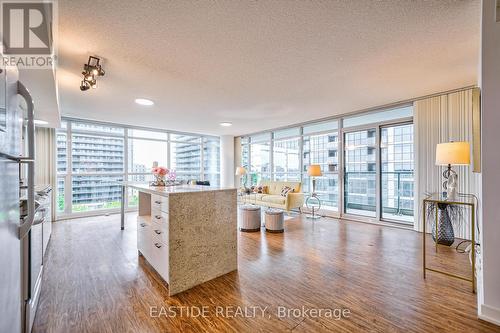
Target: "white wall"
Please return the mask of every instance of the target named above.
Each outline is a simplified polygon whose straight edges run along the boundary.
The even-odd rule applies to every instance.
[[[235,171],[234,164],[234,136],[224,135],[220,136],[221,158],[220,162],[221,166],[220,170],[221,174],[221,187],[234,187],[234,175]]]
[[[483,266],[482,273],[482,282],[479,286],[479,304],[478,309],[480,318],[494,322],[500,325],[500,211],[500,151],[498,147],[500,139],[500,24],[495,20],[496,0],[483,0],[482,4],[481,69],[482,109],[482,198],[483,202],[481,244]]]

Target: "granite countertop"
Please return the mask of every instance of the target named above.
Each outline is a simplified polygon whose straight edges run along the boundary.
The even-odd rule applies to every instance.
[[[208,186],[195,185],[191,185],[183,184],[185,185],[165,186],[150,186],[149,183],[141,182],[124,181],[118,183],[121,185],[127,187],[133,188],[146,193],[164,196],[186,193],[201,192],[228,191],[236,191],[236,188]]]

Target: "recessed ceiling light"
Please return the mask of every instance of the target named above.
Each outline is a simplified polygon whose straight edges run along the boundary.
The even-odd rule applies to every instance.
[[[47,121],[35,119],[34,122],[34,124],[39,125],[47,125],[48,123]]]
[[[220,126],[227,127],[233,126],[232,125],[232,123],[230,122],[222,122],[221,121]]]
[[[140,104],[138,105],[150,106],[154,105],[154,102],[152,100],[141,98],[137,98],[136,100],[135,98],[135,103]]]

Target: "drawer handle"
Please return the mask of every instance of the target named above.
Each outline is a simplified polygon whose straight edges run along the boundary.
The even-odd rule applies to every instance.
[[[160,218],[161,220],[161,216],[157,215],[154,217],[159,220]]]
[[[158,249],[162,247],[159,243],[155,243],[155,245],[154,243],[155,247],[159,248]]]
[[[161,201],[155,201],[156,204],[161,204]]]
[[[141,227],[145,227],[147,225],[145,223],[141,223],[140,225]]]
[[[159,235],[161,234],[161,231],[160,231],[156,229],[155,228],[154,232]]]

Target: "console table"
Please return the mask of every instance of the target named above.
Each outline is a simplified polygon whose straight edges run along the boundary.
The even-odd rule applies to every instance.
[[[471,282],[473,294],[476,292],[475,261],[476,260],[475,249],[476,244],[475,239],[475,208],[476,206],[473,198],[465,196],[460,196],[454,199],[449,199],[436,192],[423,200],[423,244],[423,277],[426,278],[426,271],[430,271],[446,275],[447,276]],[[431,203],[436,204],[463,205],[461,206],[470,207],[471,213],[471,225],[472,261],[471,278],[466,277],[454,274],[444,271],[428,267],[426,263],[426,239],[427,231],[426,233],[427,215],[427,205]],[[436,237],[437,239],[439,218],[438,217],[438,208],[436,206],[435,221]],[[436,238],[436,244],[435,251],[438,252],[438,243]]]

